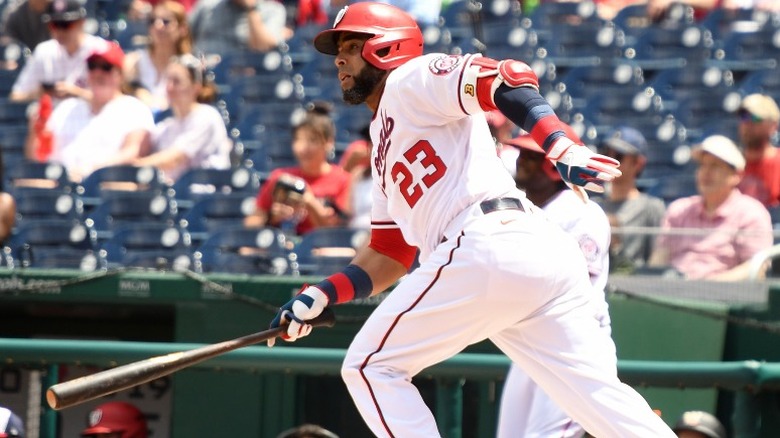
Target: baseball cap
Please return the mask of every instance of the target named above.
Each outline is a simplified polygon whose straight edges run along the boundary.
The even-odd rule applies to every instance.
[[[89,62],[99,59],[101,59],[117,68],[121,69],[124,62],[124,53],[121,47],[117,43],[106,41],[106,44],[99,48],[92,51],[86,61]]]
[[[145,419],[141,411],[131,404],[124,402],[109,402],[98,406],[88,414],[88,422],[89,426],[81,432],[82,436],[97,434],[103,434],[120,432],[125,436],[131,436],[135,438],[146,438],[148,433]]]
[[[70,22],[79,20],[87,17],[87,13],[83,0],[52,0],[48,5],[42,17],[42,21],[45,23],[54,22]]]
[[[746,96],[742,101],[739,109],[745,111],[762,120],[768,120],[776,122],[780,121],[780,109],[775,101],[769,96],[757,93]]]
[[[602,146],[611,149],[624,155],[645,155],[647,148],[647,141],[641,132],[634,128],[626,126],[623,126],[616,129],[602,142]]]
[[[25,438],[25,432],[22,420],[8,408],[0,407],[0,437],[19,438]]]
[[[698,432],[703,434],[709,438],[726,438],[726,432],[724,427],[718,419],[709,413],[702,411],[688,411],[683,413],[673,429],[674,433],[685,430]]]
[[[693,158],[699,160],[703,152],[708,152],[731,166],[739,171],[743,171],[745,167],[745,160],[742,153],[733,141],[722,135],[713,135],[704,139],[701,144],[697,145],[692,152]]]

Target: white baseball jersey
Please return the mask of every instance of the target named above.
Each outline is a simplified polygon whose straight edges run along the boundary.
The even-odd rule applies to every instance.
[[[524,196],[499,160],[476,94],[476,70],[465,69],[474,58],[432,54],[414,58],[389,74],[371,127],[373,187],[372,228],[399,227],[408,243],[421,247],[420,266],[405,277],[375,309],[348,348],[341,374],[357,407],[375,437],[432,438],[440,436],[435,419],[412,382],[412,377],[430,366],[450,358],[470,345],[489,338],[569,415],[599,438],[649,437],[674,438],[674,434],[635,391],[618,380],[615,345],[594,316],[591,286],[585,261],[575,239],[545,217]],[[480,202],[504,197],[504,209],[481,208]]]
[[[476,97],[475,78],[464,74],[464,69],[476,55],[458,56],[433,54],[413,59],[396,70],[388,78],[384,94],[371,125],[373,175],[375,180],[372,219],[374,228],[395,223],[401,230],[408,244],[419,247],[421,262],[447,235],[459,232],[469,217],[468,209],[483,200],[504,196],[524,197],[523,193],[516,189],[513,179],[506,172],[501,161],[497,156],[488,125]]]
[[[85,33],[83,43],[75,53],[70,54],[56,40],[52,39],[43,42],[36,46],[32,55],[23,68],[12,88],[13,92],[31,93],[37,91],[40,86],[45,83],[53,84],[60,81],[77,85],[82,88],[86,88],[87,69],[86,60],[92,51],[101,48],[108,43],[104,39]]]

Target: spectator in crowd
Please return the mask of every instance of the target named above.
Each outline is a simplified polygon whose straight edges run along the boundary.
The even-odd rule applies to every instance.
[[[90,93],[86,86],[86,59],[92,51],[105,46],[105,40],[84,32],[84,23],[87,11],[80,0],[53,0],[47,7],[46,12],[42,17],[53,38],[37,45],[31,57],[25,64],[10,93],[10,99],[16,101],[29,101],[37,99],[43,92],[50,93],[55,100],[73,97],[90,98]]]
[[[697,195],[676,200],[669,205],[662,223],[662,234],[658,237],[649,265],[654,266],[670,266],[686,278],[730,281],[746,279],[750,271],[750,260],[757,252],[769,248],[773,243],[772,225],[768,211],[760,202],[749,196],[742,194],[737,188],[741,174],[745,167],[745,159],[735,144],[727,137],[715,135],[706,138],[694,151],[694,158],[699,162],[696,174]]]
[[[268,225],[285,229],[292,228],[294,233],[301,235],[318,227],[329,226],[342,226],[348,223],[348,218],[345,212],[349,211],[350,175],[339,166],[329,163],[327,158],[334,148],[335,128],[328,109],[323,106],[315,105],[300,123],[293,127],[292,149],[299,166],[275,169],[263,185],[257,198],[257,208],[254,214],[246,217],[244,224],[248,227],[256,227]]]
[[[103,48],[95,51],[86,59],[89,88],[93,97],[89,100],[77,98],[67,99],[55,108],[45,127],[52,137],[52,151],[51,160],[61,162],[67,169],[70,177],[75,181],[79,181],[97,168],[112,165],[128,163],[146,153],[141,149],[154,125],[151,112],[140,100],[122,93],[122,69],[124,58],[123,50],[115,43],[106,43]]]
[[[10,410],[10,409],[0,406],[0,437],[17,438],[25,438],[25,430],[23,422],[20,417]]]
[[[282,432],[275,438],[339,438],[336,434],[320,426],[312,424],[304,424]]]
[[[46,10],[49,0],[25,0],[19,2],[7,12],[3,21],[2,32],[2,37],[8,37],[26,46],[33,51],[38,44],[51,38],[47,23],[43,23],[43,16]]]
[[[136,407],[129,403],[123,402],[108,402],[98,406],[89,413],[88,418],[88,426],[81,433],[81,437],[98,438],[109,438],[113,437],[130,438],[147,438],[148,434],[148,430],[146,420],[142,412]]]
[[[686,411],[681,416],[676,423],[673,429],[679,438],[727,438],[725,427],[722,424],[716,417],[709,413],[702,411]]]
[[[190,14],[190,26],[197,51],[207,54],[223,54],[242,49],[249,49],[257,51],[267,51],[276,47],[285,39],[286,9],[282,4],[272,0],[199,0]]]
[[[151,154],[135,159],[132,163],[139,166],[153,166],[163,171],[165,177],[171,185],[186,171],[193,168],[229,168],[232,143],[229,138],[221,115],[214,107],[208,104],[216,98],[216,87],[206,77],[203,63],[190,53],[173,58],[165,71],[167,97],[171,105],[173,116],[165,119],[155,126],[149,139],[151,143],[151,147],[142,147],[143,150],[151,150]]]
[[[780,206],[780,150],[771,143],[771,139],[777,131],[780,120],[780,110],[777,104],[770,96],[759,94],[752,94],[744,98],[738,111],[738,115],[740,119],[739,130],[740,145],[746,160],[746,166],[743,178],[739,186],[740,191],[757,199],[769,208]]]
[[[621,162],[622,175],[606,185],[605,196],[595,198],[607,214],[614,227],[620,229],[626,227],[655,228],[660,226],[665,210],[665,205],[662,199],[640,192],[637,186],[637,180],[641,174],[647,161],[646,157],[647,143],[642,133],[633,128],[625,126],[617,128],[600,146],[600,153],[616,159]],[[655,236],[649,233],[633,232],[613,232],[610,250],[610,266],[612,271],[631,272],[636,268],[645,266],[652,252]]]
[[[183,5],[173,0],[166,0],[157,3],[149,16],[149,43],[147,47],[130,53],[126,56],[124,69],[126,82],[135,96],[147,104],[154,113],[167,109],[169,104],[166,89],[165,71],[171,58],[192,52],[192,43],[185,9]]]
[[[354,141],[348,145],[341,158],[339,165],[351,175],[351,188],[349,196],[350,216],[349,227],[369,229],[371,223],[372,191],[372,182],[370,160],[371,153],[370,126],[366,125],[361,132],[362,138]]]
[[[566,185],[555,166],[546,158],[543,150],[528,133],[506,142],[520,150],[516,163],[515,181],[518,188],[524,190],[529,200],[542,209],[550,220],[557,224],[576,239],[586,260],[593,291],[591,299],[595,317],[606,332],[611,333],[611,327],[608,309],[604,294],[609,268],[610,224],[604,211],[592,199],[585,202]],[[525,436],[581,436],[584,430],[559,408],[520,368],[513,364],[507,377],[502,394],[497,437],[502,438]],[[566,136],[575,141],[581,141],[570,127],[566,125]]]
[[[4,244],[10,236],[16,221],[16,202],[14,198],[10,193],[4,192],[0,192],[0,245]]]

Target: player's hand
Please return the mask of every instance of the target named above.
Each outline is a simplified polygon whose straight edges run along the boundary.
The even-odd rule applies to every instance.
[[[286,332],[281,335],[282,339],[292,342],[303,336],[307,336],[312,331],[312,326],[304,322],[319,316],[327,306],[329,302],[327,295],[317,287],[304,285],[301,291],[293,298],[280,308],[275,318],[271,321],[270,328],[275,328],[283,325],[287,326]],[[268,342],[268,346],[271,347],[275,344],[275,339],[271,338]]]
[[[585,146],[577,144],[565,137],[557,140],[546,155],[555,165],[565,182],[573,188],[576,186],[599,193],[604,192],[603,183],[611,181],[623,174],[618,168],[620,164],[616,159],[595,153]]]

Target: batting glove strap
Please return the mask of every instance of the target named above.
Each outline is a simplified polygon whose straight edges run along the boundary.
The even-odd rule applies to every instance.
[[[338,304],[370,296],[373,290],[373,284],[371,279],[367,272],[358,266],[351,264],[345,268],[342,272],[332,275],[316,285],[322,291],[327,295],[329,303]]]
[[[603,192],[603,183],[611,181],[622,174],[618,168],[619,162],[612,158],[592,152],[589,148],[575,143],[566,137],[558,139],[551,147],[547,154],[547,158],[553,162],[566,183],[596,192]]]

